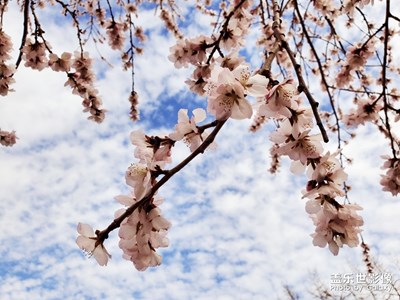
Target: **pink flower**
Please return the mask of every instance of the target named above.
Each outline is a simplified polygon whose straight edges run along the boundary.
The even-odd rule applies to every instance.
[[[126,26],[125,23],[121,23],[113,21],[110,21],[106,27],[106,30],[108,38],[108,42],[112,49],[117,50],[118,50],[122,49],[125,40],[124,31],[126,30]]]
[[[248,101],[244,98],[245,90],[241,83],[237,80],[229,69],[219,67],[215,67],[212,71],[210,80],[206,87],[208,90],[208,111],[212,114],[219,120],[223,120],[228,118],[237,119],[241,119],[250,118],[252,114],[252,107]]]
[[[45,44],[37,41],[33,42],[28,38],[24,46],[21,51],[22,51],[23,55],[22,57],[25,61],[25,66],[27,67],[31,67],[32,69],[36,69],[40,71],[44,69],[48,64],[48,60],[46,54],[47,50]]]
[[[49,61],[48,63],[52,70],[58,72],[69,72],[72,64],[71,55],[72,57],[71,53],[65,52],[61,55],[60,59],[55,53],[50,53],[49,57]]]
[[[134,213],[124,220],[120,227],[119,233],[120,239],[119,246],[124,252],[123,257],[128,260],[132,261],[136,268],[141,271],[147,269],[148,267],[160,265],[162,261],[161,256],[156,252],[156,248],[168,246],[169,242],[166,236],[168,228],[171,226],[170,222],[161,216],[161,211],[156,206],[147,213],[142,209],[135,210]]]
[[[187,114],[187,109],[180,109],[178,113],[178,123],[175,127],[175,131],[168,136],[173,140],[178,141],[183,139],[183,140],[190,148],[192,152],[198,148],[203,141],[207,138],[208,134],[204,132],[199,132],[198,128],[197,128],[196,124],[205,120],[206,114],[204,110],[199,108],[193,110],[193,116],[190,120]]]
[[[274,152],[280,155],[288,155],[291,159],[295,161],[299,160],[303,165],[306,165],[309,158],[318,158],[322,153],[323,149],[321,143],[322,138],[320,134],[313,135],[309,135],[310,130],[306,130],[296,135],[292,132],[293,128],[288,120],[281,124],[281,127],[275,132],[270,135],[270,140],[278,145],[278,146]]]
[[[327,195],[333,198],[337,196],[344,196],[343,185],[344,181],[347,179],[347,175],[344,171],[339,162],[335,157],[336,153],[331,155],[329,152],[321,158],[319,163],[316,165],[315,169],[309,168],[308,174],[310,179],[308,183],[307,190],[302,197],[315,197],[315,195]]]
[[[199,65],[201,66],[197,66],[192,75],[192,78],[185,81],[185,82],[189,87],[191,91],[198,94],[202,96],[204,95],[205,91],[204,89],[207,83],[207,81],[211,74],[211,70],[209,65]]]
[[[297,110],[300,101],[298,97],[298,93],[296,88],[293,83],[293,79],[289,78],[271,88],[268,92],[265,98],[265,102],[259,108],[259,114],[263,116],[272,117],[279,119],[284,118],[290,118],[293,110]]]
[[[107,265],[108,259],[112,257],[107,251],[103,245],[103,244],[99,242],[91,226],[87,224],[79,223],[77,227],[77,230],[80,235],[77,237],[76,242],[80,249],[94,256],[99,265],[103,266]]]
[[[166,164],[171,162],[171,151],[172,143],[168,138],[162,139],[158,137],[150,137],[144,134],[144,132],[140,130],[136,130],[131,133],[130,138],[132,144],[136,146],[135,153],[135,157],[139,159],[139,163],[146,165],[149,170],[156,170],[158,167],[163,168]]]
[[[16,142],[17,137],[16,136],[15,131],[10,132],[4,131],[3,132],[0,128],[0,144],[4,146],[13,146]]]
[[[142,164],[132,164],[128,169],[125,174],[126,183],[131,186],[134,190],[134,194],[137,199],[142,199],[150,190],[152,186],[151,183],[151,173],[147,166]]]
[[[249,67],[247,65],[241,64],[232,71],[234,76],[242,85],[245,88],[246,94],[256,97],[264,97],[267,93],[267,86],[269,81],[266,77],[259,74],[251,75]]]
[[[367,59],[371,57],[375,52],[375,44],[373,39],[370,39],[367,44],[352,46],[349,47],[346,54],[346,62],[352,70],[358,70],[364,67],[367,61]]]
[[[376,101],[375,97],[373,97],[369,99],[357,99],[357,109],[351,109],[348,115],[344,115],[343,122],[349,127],[355,127],[361,124],[363,125],[367,122],[371,122],[379,120],[379,111],[382,109],[382,105]]]
[[[0,61],[4,62],[5,61],[11,58],[10,54],[12,50],[12,42],[10,36],[8,36],[1,28],[0,31]]]
[[[400,160],[398,159],[391,158],[388,156],[384,156],[382,157],[386,160],[382,168],[383,169],[387,169],[386,174],[380,176],[382,177],[380,183],[383,187],[383,191],[387,191],[391,192],[393,196],[397,196],[400,192]]]
[[[7,65],[3,63],[0,63],[0,94],[1,96],[5,96],[10,92],[15,91],[9,87],[11,84],[15,83],[15,79],[12,77],[15,71],[15,67],[11,65]]]
[[[335,207],[327,202],[326,208],[319,210],[316,214],[310,215],[316,226],[315,233],[312,234],[313,240],[313,244],[322,248],[328,245],[331,252],[335,255],[339,253],[339,248],[346,244],[350,247],[356,247],[359,243],[358,235],[361,231],[360,226],[364,225],[362,217],[357,214],[357,211],[362,209],[360,206],[347,204]]]
[[[198,65],[205,61],[206,57],[207,44],[212,42],[209,37],[201,36],[191,39],[179,40],[176,45],[170,48],[171,53],[168,57],[171,62],[173,62],[176,68],[187,67],[189,63],[193,65]]]

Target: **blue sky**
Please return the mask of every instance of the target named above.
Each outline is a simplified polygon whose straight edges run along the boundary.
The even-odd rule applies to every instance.
[[[164,215],[173,223],[169,233],[170,246],[160,251],[163,256],[163,265],[140,273],[127,261],[123,259],[115,231],[105,243],[112,257],[107,267],[99,267],[94,259],[86,259],[75,243],[77,222],[88,223],[99,229],[105,228],[112,220],[114,212],[121,207],[112,197],[129,192],[124,182],[124,171],[134,160],[128,133],[142,127],[148,134],[167,134],[172,132],[179,108],[205,106],[205,102],[191,103],[193,96],[186,92],[184,82],[191,70],[176,70],[167,58],[174,39],[161,33],[162,23],[153,20],[153,12],[147,12],[138,22],[149,26],[154,33],[145,46],[145,55],[137,57],[136,82],[141,102],[142,120],[134,125],[129,120],[128,98],[131,74],[122,72],[118,66],[104,71],[104,64],[97,67],[105,72],[96,82],[105,106],[110,111],[101,125],[87,121],[80,104],[81,100],[64,87],[65,76],[46,70],[38,72],[21,68],[16,75],[15,92],[0,101],[0,124],[2,129],[15,129],[20,140],[13,148],[0,148],[0,300],[39,299],[286,299],[282,285],[288,285],[301,294],[312,287],[311,273],[317,272],[323,282],[329,286],[331,273],[366,272],[362,262],[361,248],[342,249],[336,258],[328,250],[314,247],[310,235],[314,228],[304,209],[305,200],[300,199],[306,180],[303,176],[295,177],[288,172],[289,162],[284,159],[279,174],[268,174],[270,164],[268,135],[271,130],[270,125],[255,135],[247,131],[250,121],[229,121],[217,139],[218,149],[207,151],[159,190],[165,201],[161,206]],[[373,256],[399,275],[398,249],[400,249],[399,228],[396,224],[400,210],[397,198],[382,193],[379,184],[380,155],[386,152],[386,143],[372,128],[364,127],[358,130],[356,139],[345,150],[346,155],[357,158],[347,169],[351,186],[350,200],[363,206],[364,238],[371,247]],[[65,30],[60,38],[58,26],[49,22],[46,32],[57,51],[69,50],[74,31]],[[14,37],[14,49],[18,47],[18,13],[12,5],[3,25]],[[183,145],[177,145],[173,155],[173,164],[180,162],[190,151]],[[204,19],[195,16],[190,31],[194,35],[204,27]],[[118,55],[105,48],[104,53],[114,60]]]

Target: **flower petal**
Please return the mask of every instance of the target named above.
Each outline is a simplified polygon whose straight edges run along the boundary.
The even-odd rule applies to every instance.
[[[93,229],[90,225],[82,223],[78,223],[77,229],[78,233],[86,237],[94,237],[95,235]]]

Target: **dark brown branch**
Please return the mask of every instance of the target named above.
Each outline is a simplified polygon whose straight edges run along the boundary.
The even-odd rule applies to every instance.
[[[296,12],[299,19],[302,27],[303,33],[305,36],[308,44],[316,60],[321,77],[323,83],[326,89],[327,94],[329,99],[334,116],[337,129],[338,141],[338,147],[340,150],[341,146],[341,140],[340,131],[339,118],[337,113],[336,110],[333,98],[330,92],[328,83],[325,77],[325,76],[322,64],[320,60],[312,40],[308,33],[306,26],[299,9],[297,0],[293,1],[295,8]],[[325,143],[329,141],[324,139]],[[318,106],[317,104],[316,109]]]
[[[296,61],[295,56],[285,39],[284,34],[280,32],[280,24],[281,22],[279,12],[279,8],[275,0],[273,0],[274,8],[273,6],[274,14],[274,18],[273,29],[275,38],[280,41],[281,45],[286,51],[294,67],[299,83],[299,91],[304,92],[308,100],[313,112],[314,117],[322,135],[324,141],[326,144],[329,140],[327,133],[322,123],[318,110],[319,103],[316,101],[307,87],[307,86],[302,75],[301,67]]]
[[[386,70],[387,66],[388,56],[388,52],[389,30],[390,7],[390,0],[386,0],[386,6],[385,23],[384,46],[383,62],[382,69],[382,93],[384,104],[385,126],[387,130],[390,141],[393,158],[397,159],[396,158],[396,151],[394,145],[394,139],[391,131],[391,127],[388,115],[388,101],[386,93],[387,85],[386,87],[387,75]]]
[[[19,50],[19,52],[16,63],[16,69],[18,69],[22,59],[22,50],[25,45],[28,32],[29,20],[29,14],[30,0],[25,0],[24,3],[24,12],[23,17],[24,15],[23,26],[23,31],[21,40],[21,44]]]

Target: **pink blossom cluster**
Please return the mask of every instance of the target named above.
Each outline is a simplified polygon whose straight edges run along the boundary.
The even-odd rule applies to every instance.
[[[393,196],[397,196],[400,192],[400,160],[397,158],[392,158],[388,156],[382,156],[385,160],[384,165],[383,163],[382,169],[386,171],[385,175],[381,175],[381,179],[380,183],[383,187],[383,190],[386,191],[391,192]]]
[[[13,146],[16,142],[17,137],[16,136],[15,131],[7,132],[9,131],[4,131],[0,129],[0,144],[4,146]]]
[[[339,253],[339,248],[346,244],[350,247],[356,247],[359,243],[358,235],[361,231],[360,226],[364,225],[362,217],[357,214],[357,211],[362,209],[359,205],[345,204],[339,204],[335,198],[339,196],[345,196],[343,186],[347,176],[340,164],[339,160],[335,156],[338,154],[330,154],[329,152],[322,157],[313,161],[314,164],[309,166],[308,171],[309,180],[305,191],[303,197],[309,199],[306,204],[306,212],[309,213],[316,227],[315,232],[312,234],[314,246],[324,247],[328,245],[331,252],[335,255]]]
[[[345,61],[336,77],[336,83],[339,88],[347,87],[353,80],[353,75],[354,71],[363,69],[368,60],[375,52],[375,39],[371,39],[363,44],[359,44],[355,45],[349,47],[346,53],[346,61]]]
[[[180,109],[178,113],[178,122],[175,127],[175,131],[168,136],[175,141],[183,140],[190,148],[191,152],[195,151],[206,138],[207,138],[208,134],[202,130],[200,130],[196,124],[205,120],[206,118],[206,113],[202,108],[197,108],[192,111],[193,116],[190,120],[187,113],[187,109]]]
[[[148,268],[160,265],[162,261],[162,257],[155,250],[160,247],[166,247],[170,244],[166,235],[171,223],[161,215],[161,210],[156,206],[162,203],[159,199],[157,201],[154,200],[151,204],[145,207],[140,207],[133,212],[129,217],[125,218],[120,227],[119,232],[120,241],[119,246],[123,252],[123,257],[128,260],[132,261],[137,270],[142,271]],[[134,205],[137,201],[133,195],[129,196],[124,196],[116,196],[116,200],[122,204],[128,206]],[[115,213],[116,218],[125,212],[124,208]]]
[[[356,101],[357,109],[352,108],[347,115],[344,115],[343,122],[349,127],[355,127],[361,124],[363,125],[367,122],[373,122],[378,121],[379,117],[379,112],[383,107],[381,103],[377,101],[376,97],[367,98],[357,99]]]
[[[0,96],[7,96],[8,92],[13,91],[10,87],[11,84],[15,82],[14,78],[12,77],[15,71],[14,66],[5,63],[11,58],[10,53],[12,49],[12,43],[10,38],[4,31],[0,29]]]
[[[83,98],[82,104],[84,107],[84,112],[89,112],[91,116],[88,119],[94,120],[96,122],[101,123],[105,116],[105,110],[100,108],[102,102],[98,94],[98,92],[94,87],[94,82],[95,76],[92,70],[92,61],[88,53],[76,52],[73,58],[71,53],[65,52],[59,57],[49,49],[47,44],[40,42],[36,39],[34,42],[28,39],[25,45],[22,49],[23,56],[22,57],[25,61],[25,66],[35,69],[40,71],[49,66],[53,71],[60,72],[67,72],[68,78],[64,86],[70,86],[72,89],[74,94],[76,94]],[[75,68],[75,71],[71,72],[71,68]],[[49,57],[47,56],[47,52],[50,52]]]
[[[163,200],[160,196],[156,195],[158,182],[157,176],[171,172],[164,169],[171,161],[171,150],[175,143],[182,140],[190,147],[191,152],[195,151],[205,140],[209,136],[205,130],[216,125],[208,124],[199,127],[198,123],[203,122],[207,116],[205,110],[198,108],[192,111],[193,117],[189,119],[186,109],[181,109],[178,113],[178,121],[173,132],[164,137],[156,136],[146,136],[142,130],[133,131],[130,136],[131,143],[135,146],[134,156],[138,161],[130,165],[125,174],[126,184],[132,188],[130,195],[121,195],[114,197],[118,202],[126,207],[115,211],[115,221],[119,219],[119,235],[120,239],[119,246],[123,252],[123,257],[132,262],[136,269],[141,271],[161,264],[162,258],[157,252],[158,248],[168,246],[169,242],[166,236],[171,223],[163,217],[159,206]],[[79,223],[78,228],[79,236],[76,241],[79,247],[87,253],[94,256],[100,265],[106,265],[110,256],[103,244],[105,236],[103,232],[98,231],[94,233],[90,226]]]
[[[73,62],[72,58],[72,54],[67,52],[63,52],[60,58],[54,53],[50,53],[49,58],[48,66],[54,71],[59,72],[69,72],[71,68]]]
[[[267,119],[271,118],[281,121],[277,130],[270,135],[270,140],[276,145],[273,154],[282,155],[287,155],[293,162],[292,170],[296,173],[301,172],[308,163],[310,159],[315,159],[320,157],[323,151],[320,134],[311,134],[311,129],[313,125],[313,116],[310,108],[301,107],[301,99],[292,79],[289,78],[272,86],[264,98],[258,98],[258,106],[256,123],[260,117]]]
[[[108,38],[109,45],[110,45],[112,49],[117,50],[121,50],[124,45],[125,37],[124,33],[127,29],[127,27],[125,23],[117,22],[113,20],[109,21],[106,27],[106,30]]]
[[[205,87],[208,97],[208,103],[207,110],[219,120],[223,120],[229,118],[241,120],[239,119],[251,118],[253,112],[253,108],[246,95],[257,97],[262,97],[266,95],[267,91],[268,78],[258,74],[252,75],[247,65],[240,64],[232,70],[215,65],[212,70],[210,77]]]
[[[177,44],[171,47],[170,50],[171,54],[168,56],[169,60],[173,62],[176,68],[186,67],[190,64],[194,65],[198,65],[205,61],[207,54],[206,50],[211,47],[209,46],[213,40],[210,37],[200,36],[195,38],[190,39],[178,40]]]
[[[39,42],[36,38],[33,42],[32,40],[28,38],[25,44],[21,50],[23,54],[22,58],[23,58],[25,62],[25,66],[34,69],[41,71],[42,70],[48,66],[47,48],[44,42]]]
[[[343,0],[343,5],[344,11],[350,14],[350,16],[353,16],[355,7],[359,7],[361,9],[363,9],[365,5],[369,5],[369,4],[373,5],[374,4],[374,0],[345,0],[344,2]]]
[[[362,208],[357,205],[339,204],[335,198],[345,196],[343,188],[347,176],[335,154],[328,152],[324,155],[321,134],[312,134],[313,122],[313,115],[311,109],[302,107],[301,99],[293,80],[289,78],[279,83],[272,80],[265,98],[258,98],[258,108],[255,122],[259,122],[260,118],[273,119],[279,123],[277,130],[270,134],[270,139],[274,144],[272,151],[275,163],[279,163],[278,156],[287,155],[292,161],[291,171],[299,175],[307,168],[308,183],[303,198],[308,198],[306,205],[306,210],[310,215],[316,227],[315,231],[312,235],[314,246],[324,247],[328,244],[332,254],[337,255],[340,247],[345,244],[351,247],[359,245],[358,233],[361,232],[360,226],[364,223],[362,219],[356,212]],[[253,124],[253,128],[259,128],[260,124]],[[270,168],[274,171],[277,166]]]
[[[145,135],[142,131],[138,130],[131,133],[131,143],[136,146],[134,155],[139,161],[129,167],[125,174],[126,183],[133,189],[130,195],[121,195],[114,197],[118,202],[126,207],[115,211],[115,219],[122,218],[120,224],[119,235],[120,239],[119,246],[122,249],[124,258],[131,261],[138,270],[144,270],[149,267],[161,264],[162,258],[155,250],[160,247],[167,247],[169,242],[166,236],[168,229],[172,224],[161,215],[161,211],[158,207],[162,202],[161,197],[154,196],[155,192],[151,190],[157,182],[156,178],[162,171],[166,164],[171,162],[171,151],[174,141],[168,138],[162,138],[155,136],[150,137]],[[86,252],[94,256],[100,265],[106,265],[107,261],[110,256],[104,247],[100,232],[96,232],[96,237],[90,226],[78,224],[78,232],[80,235],[77,239],[78,246]],[[133,208],[132,212],[128,214],[127,210]]]
[[[160,265],[163,258],[156,252],[157,247],[168,247],[167,231],[172,224],[161,215],[161,211],[158,207],[163,201],[152,196],[151,200],[140,205],[140,201],[149,194],[156,183],[157,172],[161,171],[167,163],[171,163],[171,148],[175,142],[168,138],[152,137],[146,136],[142,131],[138,130],[131,133],[131,143],[136,146],[134,155],[139,161],[129,167],[125,174],[126,183],[133,188],[131,195],[127,196],[117,196],[116,200],[122,204],[129,207],[135,205],[139,205],[137,209],[122,221],[119,232],[120,241],[119,246],[124,253],[123,257],[128,260],[132,261],[135,267],[139,270],[144,270],[148,267]],[[127,210],[121,209],[115,213],[116,219]]]
[[[82,103],[84,107],[84,112],[88,112],[92,115],[88,118],[98,123],[102,122],[105,116],[105,110],[100,108],[102,102],[98,94],[98,92],[94,87],[94,82],[95,76],[92,70],[92,60],[87,52],[83,53],[75,52],[75,55],[71,62],[71,56],[65,54],[60,58],[63,62],[58,65],[71,66],[76,70],[73,72],[68,72],[68,79],[64,85],[72,88],[74,94],[78,95],[84,99]]]
[[[221,37],[221,47],[229,52],[231,49],[235,49],[244,44],[244,39],[251,25],[252,19],[253,21],[253,16],[246,7],[250,6],[250,1],[246,1],[246,3],[238,9],[234,11],[234,15],[230,21],[227,25]],[[234,8],[234,6],[230,5],[226,13],[229,14]],[[218,38],[215,34],[214,39]]]
[[[306,210],[310,215],[316,227],[315,231],[312,235],[314,245],[323,248],[328,245],[329,249],[334,255],[338,255],[339,249],[345,244],[351,247],[355,247],[359,245],[359,240],[358,236],[361,231],[360,226],[364,225],[362,217],[357,214],[357,211],[363,209],[358,205],[346,204],[342,205],[338,204],[335,200],[325,196],[321,196],[319,199],[311,200],[307,203]]]

